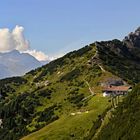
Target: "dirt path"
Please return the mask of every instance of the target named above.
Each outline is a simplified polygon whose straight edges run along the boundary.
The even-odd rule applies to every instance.
[[[88,87],[89,87],[89,92],[90,90],[91,95],[88,96],[83,99],[82,101],[84,101],[89,98],[95,95],[94,91],[92,90],[88,82],[89,81],[84,80]]]
[[[98,65],[103,72],[106,72],[106,70],[100,65]]]

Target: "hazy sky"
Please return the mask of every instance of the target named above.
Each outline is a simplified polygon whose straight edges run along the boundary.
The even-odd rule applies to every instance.
[[[81,47],[85,45],[93,42],[97,40],[106,40],[116,38],[122,39],[125,35],[134,30],[140,25],[140,0],[0,0],[0,28],[9,28],[11,31],[17,25],[23,26],[25,33],[24,33],[27,40],[29,40],[31,48],[45,52],[48,55],[53,56],[60,55],[64,53]]]

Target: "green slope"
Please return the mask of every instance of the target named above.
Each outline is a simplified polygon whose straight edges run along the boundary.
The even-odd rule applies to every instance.
[[[27,136],[28,137],[23,138],[23,140],[58,140],[64,140],[64,139],[68,140],[75,139],[82,140],[89,132],[93,124],[93,122],[97,120],[98,119],[98,115],[103,113],[104,110],[108,107],[109,103],[108,104],[108,99],[98,96],[96,96],[92,98],[90,105],[90,107],[86,107],[89,111],[88,113],[84,112],[80,113],[82,114],[77,114],[73,116],[69,114],[70,115],[65,115],[56,121],[55,121],[42,129],[32,134]]]
[[[123,103],[119,105],[119,106],[112,114],[112,116],[108,124],[103,127],[99,135],[98,140],[139,140],[140,138],[140,108],[139,110],[140,104],[140,85],[137,85],[133,90],[131,94],[125,99]]]
[[[0,128],[0,139],[5,140],[14,140],[22,138],[25,140],[34,139],[54,140],[85,139],[91,138],[95,135],[99,135],[102,140],[104,126],[101,119],[105,117],[107,112],[111,107],[110,99],[102,97],[102,89],[101,85],[111,78],[116,79],[121,78],[131,84],[140,83],[140,56],[138,52],[136,54],[136,48],[129,50],[125,44],[118,40],[114,40],[112,41],[95,43],[73,52],[69,53],[63,57],[51,62],[44,66],[28,73],[24,76],[1,80],[0,83],[0,92],[2,96],[0,103],[0,118],[3,121],[2,128]]]
[[[38,130],[46,126],[46,129],[53,125],[54,126],[53,131],[58,131],[54,137],[54,138],[61,135],[64,131],[68,133],[60,138],[63,139],[66,137],[70,137],[71,133],[75,133],[74,137],[78,138],[86,136],[93,124],[98,118],[110,105],[109,100],[102,97],[101,92],[100,82],[103,82],[106,78],[111,77],[117,78],[117,77],[108,72],[103,72],[97,63],[91,64],[90,65],[88,61],[96,54],[96,48],[94,43],[77,51],[72,52],[38,69],[32,71],[28,73],[24,76],[20,78],[17,77],[3,80],[0,82],[4,85],[1,88],[2,99],[0,103],[0,117],[3,121],[3,127],[0,131],[0,139],[6,140],[10,139],[10,140],[14,139],[15,140],[21,138],[21,137]],[[81,112],[83,113],[75,116],[71,116],[70,113]],[[44,136],[42,137],[47,137],[51,135],[50,131]],[[59,124],[65,124],[64,128],[63,130]],[[85,122],[86,119],[90,121],[86,125]],[[7,92],[7,85],[9,90]],[[73,132],[69,132],[70,129]],[[87,114],[84,112],[88,111]],[[69,121],[66,119],[69,118]]]

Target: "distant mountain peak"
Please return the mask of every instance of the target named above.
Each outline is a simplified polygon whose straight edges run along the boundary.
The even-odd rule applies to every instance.
[[[17,55],[15,56],[22,54],[17,50],[16,49],[9,52],[3,54],[14,55],[14,56]]]
[[[29,54],[25,53],[21,53],[17,50],[12,50],[12,51],[4,53],[0,53],[0,70],[1,68],[0,75],[0,79],[14,76],[19,76],[23,75],[31,70],[36,68],[42,66],[41,62],[39,62],[36,58]]]
[[[9,52],[12,53],[19,53],[17,54],[21,53],[17,50],[15,49]]]

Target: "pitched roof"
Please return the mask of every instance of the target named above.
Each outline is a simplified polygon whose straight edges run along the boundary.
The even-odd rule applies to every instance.
[[[132,87],[130,86],[107,86],[109,87],[105,87],[104,86],[103,91],[127,91]]]

